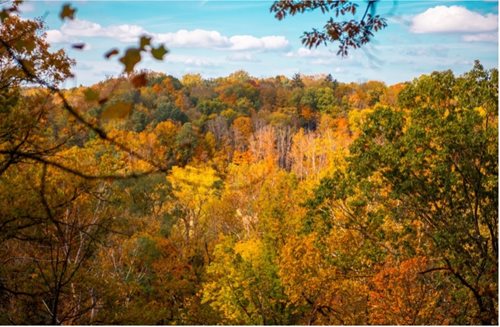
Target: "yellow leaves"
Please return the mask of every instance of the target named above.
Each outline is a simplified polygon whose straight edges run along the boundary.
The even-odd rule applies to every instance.
[[[251,152],[250,151],[246,151],[242,152],[237,150],[233,153],[233,164],[236,165],[247,165],[251,163],[253,161],[253,157]]]
[[[167,179],[172,184],[173,193],[177,199],[178,203],[189,212],[188,217],[193,228],[196,229],[198,224],[205,216],[207,206],[212,197],[216,195],[217,185],[221,179],[217,176],[216,171],[209,167],[203,168],[196,168],[188,165],[183,168],[176,166],[173,167],[171,172]]]
[[[487,113],[487,112],[484,108],[480,106],[481,107],[475,107],[474,110],[475,111],[482,117],[486,117]]]
[[[321,257],[319,251],[315,248],[314,243],[316,238],[316,234],[312,233],[304,237],[300,238],[291,236],[287,243],[282,249],[280,255],[280,265],[279,276],[291,301],[298,304],[304,301],[302,293],[314,295],[321,289],[322,281],[318,274],[318,269],[321,263]]]
[[[172,184],[175,190],[177,190],[178,194],[182,194],[184,192],[190,192],[194,190],[198,190],[202,194],[209,192],[213,188],[215,183],[220,180],[217,176],[215,170],[209,167],[205,168],[196,168],[188,165],[183,168],[177,166],[173,166],[171,174],[167,178]]]
[[[157,125],[153,131],[157,138],[160,143],[167,146],[172,146],[175,141],[175,138],[179,129],[179,127],[171,121],[169,120],[165,120],[167,121],[162,122]]]
[[[184,86],[189,87],[190,87],[202,84],[202,76],[199,74],[187,74],[183,76],[181,81]]]
[[[205,141],[208,146],[210,150],[212,150],[216,148],[216,139],[213,133],[209,131],[205,134]]]
[[[361,132],[361,128],[364,124],[366,120],[367,116],[368,116],[374,112],[374,109],[364,109],[362,110],[351,110],[348,115],[349,125],[350,129],[355,133],[357,134]]]
[[[238,242],[234,247],[235,253],[240,255],[245,260],[251,262],[257,261],[262,254],[263,246],[263,242],[259,239],[250,239],[243,242]]]
[[[269,254],[273,250],[259,238],[252,238],[242,241],[237,241],[232,237],[222,237],[213,254],[214,258],[208,269],[208,282],[203,285],[203,301],[209,304],[223,316],[231,324],[263,324],[266,318],[270,321],[275,314],[280,314],[275,311],[279,307],[281,311],[287,303],[282,292],[281,286],[275,274],[275,265]]]

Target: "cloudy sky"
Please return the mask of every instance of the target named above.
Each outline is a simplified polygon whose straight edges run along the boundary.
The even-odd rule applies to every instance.
[[[141,35],[152,35],[154,44],[164,43],[170,51],[165,60],[160,62],[146,56],[138,67],[174,75],[180,77],[187,73],[200,73],[205,77],[225,76],[241,68],[256,77],[301,74],[331,74],[341,82],[381,80],[389,84],[410,80],[424,73],[449,69],[459,74],[470,69],[474,60],[479,59],[487,68],[498,67],[498,1],[438,1],[380,0],[376,12],[388,19],[388,27],[377,35],[369,46],[351,52],[346,59],[336,56],[337,47],[332,45],[311,50],[302,47],[300,37],[304,31],[321,27],[330,16],[310,11],[278,22],[269,11],[272,1],[250,0],[116,1],[70,1],[77,9],[75,21],[62,22],[58,16],[64,2],[52,1],[32,1],[23,5],[23,17],[43,17],[47,24],[47,36],[54,49],[64,48],[77,63],[74,69],[76,76],[67,86],[88,85],[121,72],[122,66],[115,60],[105,60],[103,54],[115,47],[123,50],[136,44]],[[86,42],[86,49],[79,51],[71,48],[70,43]],[[367,3],[359,1],[360,9]]]

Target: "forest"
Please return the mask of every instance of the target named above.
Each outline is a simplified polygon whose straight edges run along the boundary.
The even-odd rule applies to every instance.
[[[71,76],[72,61],[63,50],[52,52],[40,31],[44,23],[2,14],[0,64],[0,324],[88,324],[287,325],[455,325],[498,324],[498,70],[486,70],[477,60],[467,73],[456,75],[451,70],[435,72],[393,86],[377,81],[344,84],[330,75],[256,78],[241,70],[220,78],[207,79],[198,74],[187,74],[180,78],[154,71],[132,71],[94,85],[63,89],[53,86]],[[148,49],[149,40],[141,39],[140,50]],[[150,49],[162,58],[160,47]]]

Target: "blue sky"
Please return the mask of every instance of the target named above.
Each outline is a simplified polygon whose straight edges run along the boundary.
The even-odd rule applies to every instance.
[[[498,67],[498,1],[436,1],[380,0],[376,12],[388,19],[388,27],[379,33],[368,46],[351,52],[347,58],[336,56],[337,47],[332,45],[311,50],[302,47],[300,40],[302,33],[314,27],[320,28],[329,18],[328,14],[313,12],[302,14],[279,21],[268,11],[272,1],[217,0],[185,1],[68,1],[77,9],[75,21],[63,22],[58,17],[63,1],[28,1],[22,8],[24,17],[43,17],[47,24],[47,36],[54,49],[64,48],[77,63],[74,69],[76,77],[68,82],[66,86],[88,85],[120,73],[123,67],[115,59],[105,61],[103,54],[111,48],[125,49],[136,44],[139,36],[145,34],[153,36],[153,43],[164,42],[170,52],[162,63],[146,56],[138,67],[165,73],[180,77],[188,73],[199,73],[208,78],[228,75],[234,71],[242,69],[257,77],[282,75],[291,76],[296,73],[311,75],[329,73],[341,82],[381,80],[389,84],[410,80],[422,74],[438,70],[452,69],[457,75],[470,69],[474,60],[479,59],[487,68]],[[71,42],[86,42],[87,48],[81,51],[71,49]],[[359,5],[362,9],[366,2],[359,0]]]

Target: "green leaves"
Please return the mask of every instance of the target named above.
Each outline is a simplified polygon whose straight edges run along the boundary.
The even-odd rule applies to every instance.
[[[74,18],[74,13],[75,15],[76,9],[74,8],[72,8],[70,4],[64,4],[59,15],[60,19],[63,20],[67,18],[68,19],[73,20]]]
[[[156,48],[152,48],[151,53],[154,58],[158,60],[163,60],[164,55],[168,53],[168,50],[163,46],[165,45],[160,45],[160,46]]]
[[[135,48],[135,47],[128,48],[123,56],[119,60],[124,66],[124,72],[129,73],[133,72],[136,65],[141,61],[142,57],[141,52],[150,52],[153,57],[158,60],[163,60],[164,56],[168,53],[168,49],[162,44],[155,48],[151,46],[152,37],[144,35],[139,38],[139,47]],[[115,48],[110,50],[104,55],[106,59],[108,59],[115,55],[119,54],[119,50]],[[143,80],[137,80],[138,84],[142,84]]]
[[[139,43],[140,43],[140,48],[141,50],[145,50],[145,47],[150,45],[151,39],[153,38],[146,36],[141,36]]]
[[[91,88],[89,88],[85,90],[84,93],[85,100],[90,102],[93,101],[97,101],[99,97],[99,96],[98,92],[97,92]]]
[[[2,22],[9,17],[9,11],[5,9],[0,11],[0,21]]]

